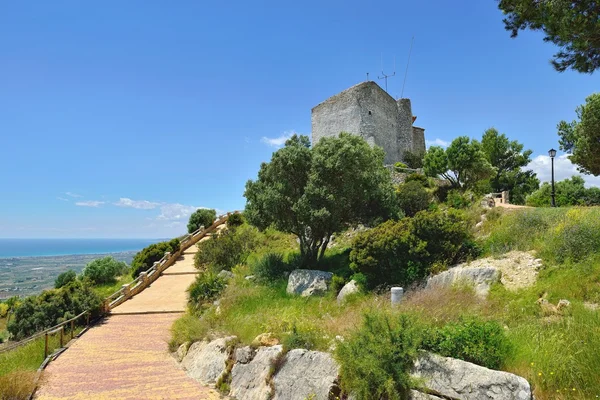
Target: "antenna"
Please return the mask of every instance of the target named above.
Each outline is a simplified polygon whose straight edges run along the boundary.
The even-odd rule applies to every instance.
[[[411,44],[410,48],[409,53],[406,70],[405,73],[404,80],[403,84],[400,98],[403,98],[403,94],[405,86],[407,76],[410,60],[411,55],[413,46],[414,38],[414,34],[411,40]]]
[[[392,77],[396,75],[395,66],[395,56],[394,59],[394,70],[393,74],[389,75],[385,74],[383,71],[383,54],[381,60],[381,65],[382,73],[381,71],[382,77],[378,76],[378,79],[384,79],[385,81],[385,88],[386,92],[388,91],[387,86],[387,81],[388,77]]]

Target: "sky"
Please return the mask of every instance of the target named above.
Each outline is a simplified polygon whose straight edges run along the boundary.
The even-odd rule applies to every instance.
[[[183,233],[190,213],[198,207],[217,208],[220,212],[243,209],[245,181],[256,178],[258,168],[292,133],[311,134],[311,108],[331,96],[366,79],[367,72],[374,81],[382,71],[397,74],[387,82],[390,95],[400,97],[412,36],[414,43],[403,96],[411,99],[418,126],[424,127],[428,144],[446,144],[461,134],[477,138],[491,126],[534,151],[532,167],[548,180],[548,148],[558,148],[557,122],[575,119],[575,109],[600,86],[599,74],[557,73],[548,62],[558,48],[542,41],[542,33],[525,32],[513,40],[505,29],[495,0],[380,1],[375,4],[362,1],[237,1],[221,2],[132,0],[95,2],[41,1],[4,2],[0,7],[0,134],[2,149],[0,160],[0,237],[17,238],[163,238]],[[569,177],[577,171],[560,152],[557,161],[557,178]],[[600,185],[600,178],[587,177],[587,185]]]

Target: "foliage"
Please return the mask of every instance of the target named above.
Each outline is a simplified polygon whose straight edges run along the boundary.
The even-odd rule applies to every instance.
[[[189,297],[189,304],[196,307],[204,303],[216,299],[226,286],[226,282],[225,279],[210,271],[206,271],[197,275],[196,279],[188,289]]]
[[[424,152],[417,152],[405,151],[403,155],[403,158],[406,164],[410,168],[415,169],[422,168],[423,166],[423,162]]]
[[[409,167],[408,166],[408,165],[402,162],[396,162],[394,165],[394,169],[397,171],[401,172]]]
[[[483,191],[497,193],[507,190],[510,192],[510,200],[512,204],[524,204],[526,196],[535,190],[539,188],[539,181],[532,170],[522,170],[530,163],[532,151],[528,150],[523,151],[524,145],[515,140],[511,142],[504,134],[500,134],[495,128],[490,128],[484,132],[482,139],[482,149],[489,163],[496,168],[496,174],[491,177],[487,183],[490,188]]]
[[[0,375],[0,400],[28,400],[35,389],[35,385],[34,381],[36,375],[34,371],[16,371],[5,375]]]
[[[427,209],[432,199],[431,194],[423,187],[421,183],[416,180],[412,180],[399,186],[397,190],[397,195],[399,206],[406,216],[410,217],[414,216],[417,212]]]
[[[237,229],[226,229],[215,235],[209,240],[198,243],[198,251],[195,256],[195,265],[197,268],[208,267],[213,271],[217,273],[224,269],[229,271],[236,265],[245,262],[246,258],[251,250],[257,246],[257,240],[258,232],[250,226],[245,225]]]
[[[585,188],[585,181],[579,176],[573,176],[572,178],[561,181],[555,183],[555,193],[556,205],[560,207],[582,205],[590,206],[595,205],[600,205],[600,189],[596,188]],[[527,205],[537,207],[551,207],[551,194],[552,190],[550,184],[546,182],[539,189],[528,196],[526,201]]]
[[[500,0],[499,7],[505,15],[504,21],[506,30],[511,31],[511,37],[516,37],[521,29],[542,30],[545,34],[544,41],[551,42],[560,47],[560,51],[553,56],[552,64],[557,71],[562,72],[569,69],[584,73],[592,73],[600,67],[600,38],[598,34],[600,27],[600,9],[596,0],[560,1],[516,0]]]
[[[216,211],[213,209],[205,209],[201,208],[192,213],[190,217],[187,225],[188,233],[192,233],[199,229],[202,225],[206,228],[210,227],[216,219]]]
[[[288,350],[299,348],[310,350],[314,349],[316,341],[316,333],[314,330],[300,331],[294,323],[290,332],[283,336],[282,341],[283,348],[287,351]]]
[[[586,104],[578,106],[576,110],[578,121],[573,121],[569,123],[562,121],[558,124],[558,134],[560,137],[560,149],[570,153],[569,159],[578,166],[579,171],[595,175],[600,175],[600,93],[595,93],[586,98]],[[597,60],[600,66],[600,53]],[[596,19],[600,12],[597,12]],[[600,51],[600,40],[599,43],[598,41]]]
[[[12,296],[5,300],[4,299],[4,304],[8,307],[7,318],[7,326],[10,322],[10,320],[12,315],[17,308],[21,303],[21,301],[20,297],[16,296]]]
[[[481,143],[476,140],[471,140],[466,136],[462,136],[453,140],[449,147],[445,151],[442,147],[436,146],[431,146],[425,155],[423,162],[425,175],[435,177],[440,176],[450,182],[453,188],[458,189],[473,189],[479,181],[489,178],[495,174],[496,170],[488,161],[483,151]]]
[[[56,289],[58,289],[64,286],[73,281],[77,278],[77,273],[73,270],[68,270],[58,275],[60,276],[56,278],[54,285]]]
[[[416,214],[414,218],[406,218],[399,221],[389,221],[374,228],[357,235],[354,241],[350,255],[351,267],[355,272],[359,272],[365,275],[367,279],[367,287],[372,288],[384,284],[409,284],[428,275],[430,267],[436,264],[446,265],[456,261],[461,252],[462,244],[471,237],[469,228],[463,214],[457,210],[450,209],[446,211],[436,211],[432,212],[422,211]]]
[[[82,277],[88,279],[95,284],[101,284],[114,282],[118,276],[122,275],[127,272],[128,268],[127,264],[117,260],[110,256],[98,259],[92,261],[86,265],[82,272]]]
[[[424,336],[422,345],[423,349],[432,351],[443,356],[456,358],[493,369],[500,369],[510,355],[511,346],[501,325],[494,321],[486,321],[476,317],[462,318],[456,322],[451,322],[441,327],[429,329]]]
[[[463,193],[457,190],[453,189],[448,192],[447,196],[445,201],[447,205],[453,208],[460,209],[466,209],[470,207],[473,203],[474,196],[472,192],[465,192]]]
[[[410,174],[406,177],[404,182],[405,184],[411,182],[416,182],[420,183],[423,187],[429,187],[430,185],[429,179],[425,175],[418,173],[414,173]]]
[[[243,216],[240,212],[236,212],[228,216],[227,223],[227,227],[230,228],[234,228],[243,225],[245,221]]]
[[[337,295],[345,285],[346,284],[346,280],[342,277],[338,275],[333,275],[330,285],[330,289],[334,295],[338,296]]]
[[[344,392],[353,394],[358,400],[379,399],[385,399],[389,400],[407,398],[408,391],[413,383],[410,374],[420,341],[420,333],[413,320],[405,315],[397,317],[392,317],[382,313],[365,314],[363,325],[346,340],[338,344],[334,355],[340,365],[340,380]]]
[[[287,141],[283,148],[274,153],[270,162],[262,164],[256,181],[247,181],[245,195],[247,201],[245,215],[249,222],[262,230],[270,226],[281,231],[295,234],[300,240],[300,251],[306,265],[312,264],[323,257],[332,234],[359,223],[369,223],[396,215],[395,196],[390,175],[383,165],[384,154],[381,148],[373,148],[358,136],[343,133],[338,137],[323,138],[311,149],[308,137],[295,135]]]
[[[132,261],[131,266],[132,276],[137,277],[141,272],[146,271],[152,267],[154,263],[160,261],[167,251],[172,254],[178,251],[180,247],[180,243],[178,239],[172,239],[172,240],[153,244],[143,249],[135,255]]]
[[[266,254],[251,266],[252,273],[259,282],[264,283],[271,283],[283,278],[285,272],[289,272],[290,270],[289,266],[284,262],[283,255],[279,253],[270,253],[272,252]]]
[[[8,305],[2,302],[0,302],[0,318],[4,318],[7,316],[9,309]]]
[[[63,321],[71,318],[86,310],[91,310],[93,315],[98,312],[102,303],[102,299],[93,290],[90,284],[85,281],[74,281],[69,284],[59,289],[55,289],[44,291],[40,295],[27,297],[23,301],[16,309],[14,313],[14,320],[9,323],[7,328],[14,338],[18,340],[55,325]]]

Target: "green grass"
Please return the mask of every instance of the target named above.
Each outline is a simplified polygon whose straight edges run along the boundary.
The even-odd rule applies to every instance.
[[[122,285],[127,284],[133,281],[133,277],[130,272],[129,274],[118,277],[114,283],[108,283],[100,285],[93,286],[94,291],[100,295],[101,297],[105,298],[116,292],[121,289]]]
[[[2,342],[7,339],[8,335],[8,332],[6,331],[7,319],[5,318],[0,318],[0,342]]]

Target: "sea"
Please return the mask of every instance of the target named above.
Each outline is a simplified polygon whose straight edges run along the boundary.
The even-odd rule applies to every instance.
[[[161,241],[163,239],[0,239],[0,258],[25,257],[53,256],[116,253],[132,251],[138,251],[151,244]]]

